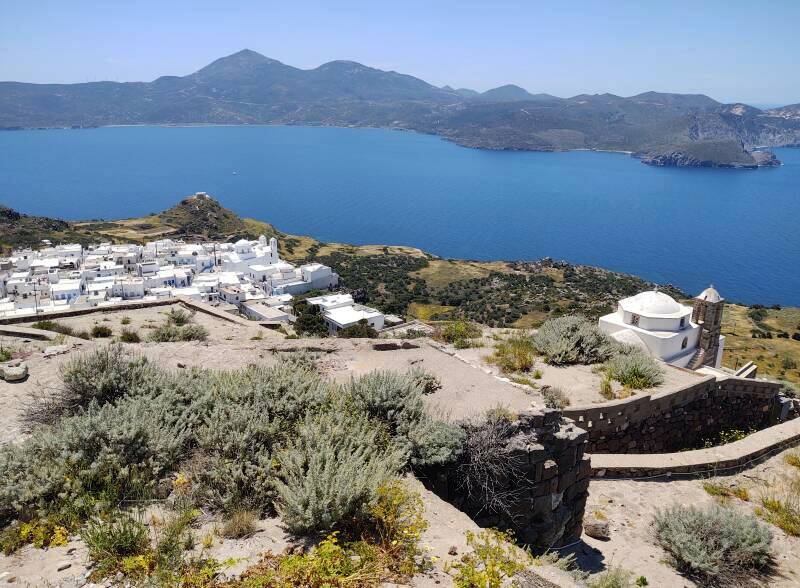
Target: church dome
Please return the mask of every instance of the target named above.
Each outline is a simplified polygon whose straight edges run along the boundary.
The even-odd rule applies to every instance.
[[[656,291],[646,291],[638,294],[625,300],[621,303],[624,309],[633,313],[648,316],[673,315],[681,311],[681,305],[668,295],[662,292]]]
[[[714,303],[720,302],[722,299],[720,295],[716,289],[711,285],[699,294],[696,298],[702,300]]]

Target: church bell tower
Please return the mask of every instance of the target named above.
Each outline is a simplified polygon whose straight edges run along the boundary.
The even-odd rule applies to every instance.
[[[721,326],[724,306],[724,300],[715,288],[711,285],[694,298],[692,321],[701,326],[701,330],[696,358],[697,367],[704,365],[717,367],[720,353]]]

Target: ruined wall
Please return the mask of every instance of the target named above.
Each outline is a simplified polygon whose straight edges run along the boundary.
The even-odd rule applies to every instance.
[[[590,457],[585,454],[587,433],[565,419],[554,409],[537,413],[522,413],[512,425],[511,435],[505,440],[504,455],[514,463],[515,478],[507,480],[496,480],[498,492],[508,492],[513,498],[510,508],[503,512],[486,508],[486,504],[466,497],[457,465],[427,472],[426,484],[443,498],[471,516],[481,526],[512,530],[519,541],[538,549],[563,546],[580,538],[591,473]]]
[[[759,380],[730,377],[719,381],[709,376],[693,386],[659,394],[638,394],[626,399],[595,405],[564,409],[563,414],[588,432],[588,451],[592,453],[662,453],[697,447],[703,440],[713,438],[721,431],[733,429],[758,430],[796,416],[790,406],[779,395],[780,385]]]

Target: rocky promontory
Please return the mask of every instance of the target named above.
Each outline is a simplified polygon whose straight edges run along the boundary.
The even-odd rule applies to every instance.
[[[722,140],[720,141],[697,141],[674,145],[660,146],[633,154],[647,165],[679,167],[745,168],[774,167],[782,164],[771,151],[747,151],[738,141]]]

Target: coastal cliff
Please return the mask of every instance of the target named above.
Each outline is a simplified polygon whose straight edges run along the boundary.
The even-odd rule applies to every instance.
[[[163,76],[151,82],[62,84],[32,84],[0,81],[0,129],[51,128],[80,128],[115,125],[265,124],[389,128],[437,135],[460,145],[483,149],[545,151],[588,149],[638,153],[643,162],[653,165],[746,168],[779,164],[774,159],[753,153],[757,147],[800,145],[800,107],[793,105],[765,111],[743,104],[723,104],[705,95],[649,92],[627,97],[610,94],[584,94],[567,98],[532,93],[510,84],[481,93],[434,86],[413,76],[381,70],[350,61],[333,61],[309,70],[295,68],[247,49],[218,60],[187,76]]]

